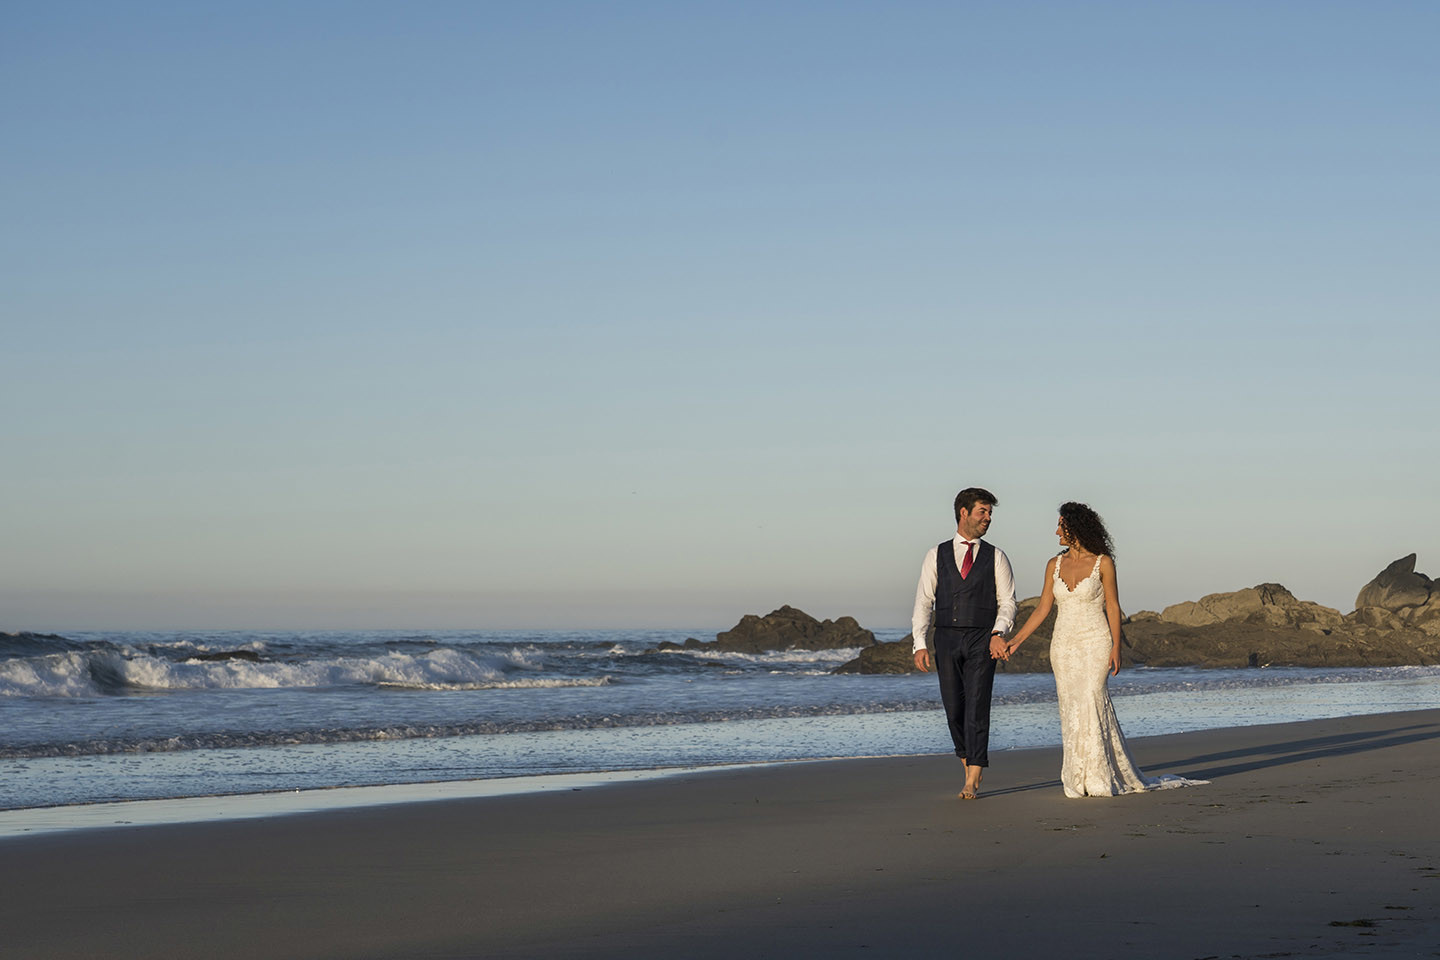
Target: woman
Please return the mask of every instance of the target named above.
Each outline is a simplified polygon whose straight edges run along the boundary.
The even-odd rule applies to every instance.
[[[1058,603],[1050,651],[1062,728],[1063,752],[1061,779],[1066,797],[1105,796],[1206,783],[1173,776],[1147,778],[1137,769],[1125,743],[1107,688],[1108,676],[1118,674],[1121,664],[1121,619],[1112,542],[1100,516],[1084,503],[1070,502],[1061,505],[1056,533],[1064,550],[1047,564],[1044,587],[1039,606],[1007,645],[1007,656],[1029,638]]]

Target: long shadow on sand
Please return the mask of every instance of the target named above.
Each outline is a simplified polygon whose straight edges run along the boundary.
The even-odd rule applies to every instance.
[[[1389,729],[1341,734],[1276,743],[1260,744],[1253,747],[1200,755],[1181,760],[1145,765],[1146,770],[1184,767],[1186,776],[1201,779],[1212,779],[1264,768],[1274,767],[1312,760],[1349,755],[1440,738],[1440,724],[1418,724]],[[1192,769],[1195,764],[1215,763],[1218,761],[1243,761],[1196,769]]]
[[[1260,769],[1325,758],[1342,756],[1440,738],[1440,724],[1417,724],[1384,730],[1357,732],[1263,744],[1233,750],[1209,753],[1174,761],[1142,764],[1142,770],[1152,774],[1157,771],[1181,772],[1192,779],[1214,779]],[[1052,780],[984,791],[986,797],[1061,787],[1061,781]],[[1220,765],[1194,769],[1195,764],[1216,763]]]

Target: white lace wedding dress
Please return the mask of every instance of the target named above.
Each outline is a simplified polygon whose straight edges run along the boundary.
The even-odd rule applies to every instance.
[[[1060,575],[1058,557],[1053,577],[1056,618],[1049,652],[1056,685],[1063,740],[1062,784],[1066,797],[1106,796],[1207,783],[1175,776],[1147,777],[1137,768],[1127,748],[1107,688],[1112,641],[1106,613],[1099,557],[1090,573],[1071,590]]]

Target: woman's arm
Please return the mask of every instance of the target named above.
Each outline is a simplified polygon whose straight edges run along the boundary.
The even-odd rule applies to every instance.
[[[1111,556],[1102,556],[1100,560],[1100,573],[1104,592],[1106,615],[1112,639],[1112,649],[1110,659],[1110,675],[1117,675],[1120,670],[1121,654],[1121,609],[1118,597],[1118,589],[1115,566]]]
[[[1008,643],[1008,652],[1013,653],[1043,622],[1050,612],[1054,604],[1053,583],[1054,565],[1058,562],[1058,558],[1053,558],[1047,563],[1041,597],[1037,607],[1023,626]]]

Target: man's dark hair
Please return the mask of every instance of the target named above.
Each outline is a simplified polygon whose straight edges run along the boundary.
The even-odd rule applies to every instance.
[[[992,506],[998,505],[998,501],[994,495],[984,488],[970,487],[960,491],[955,498],[954,507],[956,522],[959,522],[962,509],[968,512],[973,512],[977,504],[983,503]]]

